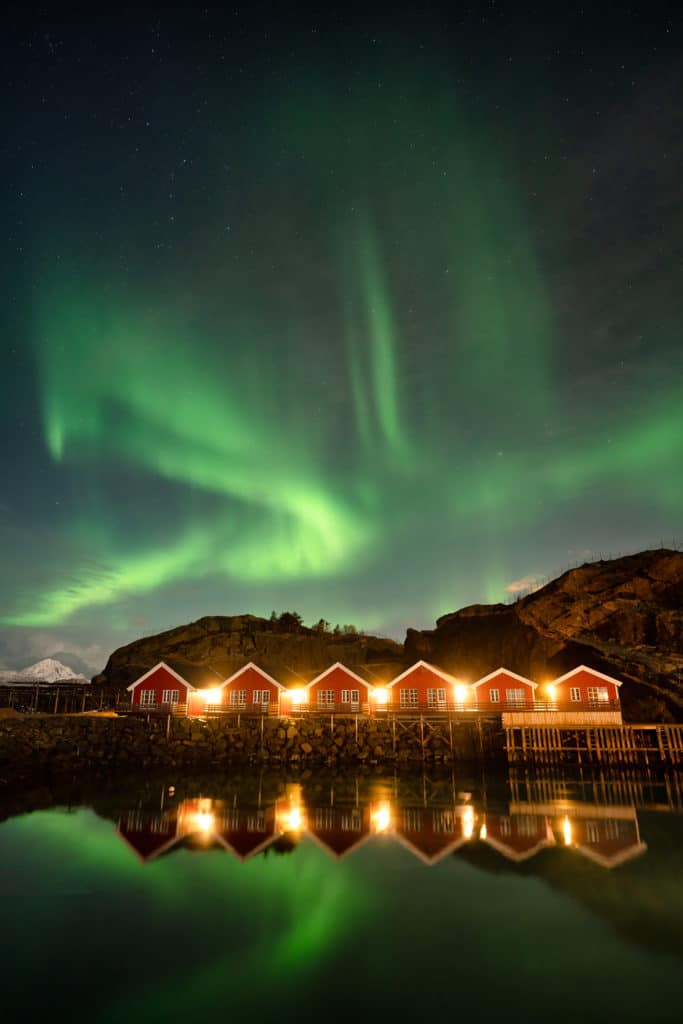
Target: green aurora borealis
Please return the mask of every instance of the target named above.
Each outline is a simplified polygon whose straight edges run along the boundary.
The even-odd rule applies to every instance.
[[[343,59],[272,60],[270,88],[259,87],[256,62],[242,75],[224,70],[208,43],[201,71],[188,89],[189,59],[176,38],[165,64],[133,56],[139,83],[97,77],[92,54],[76,69],[55,65],[37,73],[32,91],[52,77],[51,110],[70,109],[63,126],[39,109],[29,117],[39,154],[17,172],[28,206],[22,217],[22,254],[11,292],[3,417],[5,443],[17,443],[0,515],[3,573],[0,606],[7,659],[33,636],[58,638],[61,644],[109,646],[201,615],[297,608],[308,622],[321,617],[396,634],[469,602],[505,600],[517,580],[549,575],[582,558],[672,541],[683,523],[681,302],[669,262],[681,218],[659,194],[657,244],[624,226],[632,200],[610,176],[614,125],[641,116],[627,89],[612,94],[599,131],[584,129],[559,103],[574,68],[533,107],[534,68],[516,80],[491,77],[486,67],[455,72],[434,41],[406,67],[388,44],[379,55],[361,47],[351,68]],[[633,178],[648,169],[621,139]]]

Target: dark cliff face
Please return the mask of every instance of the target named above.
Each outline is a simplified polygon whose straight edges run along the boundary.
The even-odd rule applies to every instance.
[[[630,720],[683,720],[683,552],[655,550],[575,568],[513,605],[475,605],[441,617],[432,631],[408,630],[404,646],[387,639],[361,635],[333,635],[304,627],[285,633],[268,620],[250,615],[228,617],[212,616],[127,645],[112,654],[103,673],[94,680],[121,689],[163,659],[207,664],[226,677],[251,659],[287,685],[303,673],[307,678],[338,660],[379,682],[387,681],[407,665],[422,658],[464,679],[473,680],[503,665],[540,683],[584,663],[623,680],[622,703]]]
[[[318,631],[301,626],[294,632],[284,632],[268,620],[250,615],[235,616],[209,616],[154,636],[145,637],[119,649],[111,655],[103,672],[92,681],[123,689],[160,660],[206,664],[225,677],[251,660],[285,684],[296,679],[296,673],[309,676],[339,660],[356,670],[368,666],[369,678],[389,679],[399,671],[403,662],[403,646],[392,640],[359,634],[341,635]]]
[[[513,605],[472,606],[439,618],[435,631],[408,631],[405,646],[407,661],[423,657],[456,675],[473,680],[502,665],[540,682],[583,663],[623,680],[622,699],[628,717],[648,719],[680,718],[683,713],[683,553],[659,549],[617,559],[592,563],[572,570]]]

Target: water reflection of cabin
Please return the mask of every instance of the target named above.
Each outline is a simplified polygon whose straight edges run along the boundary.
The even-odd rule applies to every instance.
[[[507,859],[518,862],[526,860],[533,856],[546,846],[552,845],[556,842],[548,815],[531,813],[514,814],[510,813],[489,813],[485,815],[478,837]]]
[[[471,803],[449,807],[403,806],[397,810],[397,821],[395,831],[395,838],[426,864],[433,865],[458,849],[472,838],[475,825],[475,811]]]
[[[369,839],[371,834],[370,806],[318,806],[311,808],[308,820],[307,834],[319,845],[338,860],[345,857]]]
[[[148,814],[138,810],[129,812],[119,820],[117,831],[142,861],[150,861],[173,850],[184,849],[220,849],[231,852],[242,861],[264,850],[278,838],[275,805],[253,808],[238,808],[206,798],[193,798],[182,801],[178,806]]]
[[[636,809],[632,806],[589,804],[566,800],[544,803],[512,803],[504,809],[483,809],[468,799],[436,806],[425,802],[378,799],[336,804],[333,800],[306,804],[300,784],[288,784],[278,799],[255,806],[239,807],[233,802],[197,797],[152,813],[138,809],[121,816],[116,830],[144,863],[180,849],[229,852],[244,861],[286,840],[289,851],[305,836],[337,860],[359,849],[374,835],[384,835],[401,844],[425,864],[433,865],[470,845],[485,844],[509,861],[519,863],[534,857],[545,848],[569,849],[603,868],[614,868],[644,853],[647,848],[640,838]]]

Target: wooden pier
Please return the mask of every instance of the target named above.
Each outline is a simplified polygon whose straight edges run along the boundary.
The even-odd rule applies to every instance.
[[[571,763],[576,764],[588,763],[601,764],[683,764],[683,724],[596,724],[564,726],[534,723],[522,724],[519,715],[511,716],[503,715],[503,728],[505,732],[505,747],[509,763],[536,762],[547,764]]]

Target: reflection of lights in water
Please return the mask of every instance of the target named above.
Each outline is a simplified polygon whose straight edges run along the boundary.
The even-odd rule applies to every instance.
[[[562,828],[563,832],[563,836],[565,845],[572,845],[572,827],[569,818],[565,815]]]
[[[463,826],[462,824],[464,838],[468,840],[471,839],[474,831],[474,810],[472,806],[468,806],[464,809],[462,818]]]
[[[385,688],[376,688],[372,693],[373,698],[377,704],[388,704],[388,690]]]
[[[487,837],[487,827],[485,822],[480,828],[479,837],[481,840],[485,840]]]
[[[457,702],[462,703],[466,701],[468,694],[468,688],[464,685],[460,684],[455,686],[454,690],[455,694],[455,698]]]
[[[382,801],[374,807],[371,813],[371,822],[375,833],[384,833],[390,828],[392,819],[391,808],[388,801]]]
[[[213,830],[215,825],[215,816],[211,813],[207,811],[201,811],[194,815],[194,823],[197,829],[206,835]]]
[[[296,806],[285,813],[283,820],[285,831],[290,831],[294,832],[302,830],[304,819],[300,808]]]
[[[278,826],[281,832],[300,832],[306,828],[306,819],[305,806],[303,802],[301,784],[287,785],[286,795],[287,799],[283,803],[277,813]]]

